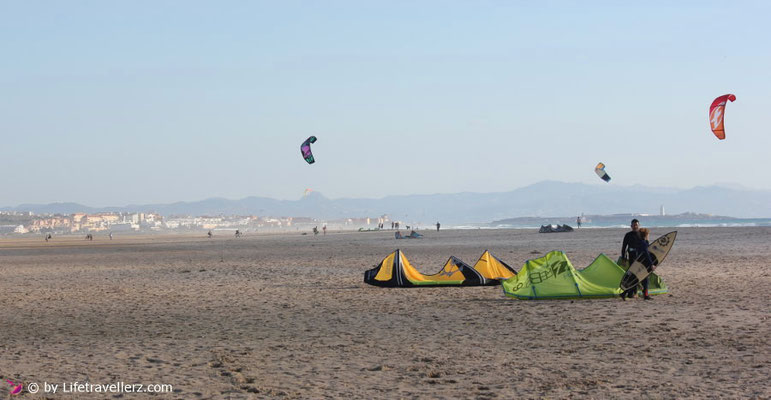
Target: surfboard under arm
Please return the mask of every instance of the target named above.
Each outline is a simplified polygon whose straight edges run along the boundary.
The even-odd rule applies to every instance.
[[[654,266],[660,265],[665,259],[672,247],[678,231],[674,231],[657,238],[649,247],[649,252],[654,262],[650,269],[646,268],[642,261],[646,255],[642,254],[634,261],[622,278],[619,286],[624,291],[632,288],[636,286],[650,274],[655,268]]]

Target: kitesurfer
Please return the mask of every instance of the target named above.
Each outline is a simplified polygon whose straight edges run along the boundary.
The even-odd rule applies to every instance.
[[[621,257],[631,263],[633,261],[637,258],[640,239],[640,237],[638,232],[640,228],[639,224],[639,220],[633,219],[630,226],[632,231],[626,233],[623,239],[621,253]]]
[[[633,219],[631,222],[631,231],[625,234],[622,244],[621,257],[629,267],[637,259],[643,246],[639,231],[639,220]],[[621,294],[622,299],[634,297],[636,287],[626,291]]]
[[[639,253],[645,256],[641,259],[647,270],[651,271],[653,267],[653,260],[649,251],[648,252],[649,244],[649,239],[648,241],[650,230],[647,228],[642,228],[638,231],[640,238],[640,246]],[[641,282],[643,289],[644,300],[649,300],[653,299],[649,296],[649,276],[646,276]]]

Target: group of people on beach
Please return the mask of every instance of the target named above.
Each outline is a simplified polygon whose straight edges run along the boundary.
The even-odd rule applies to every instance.
[[[633,219],[631,222],[631,231],[626,233],[623,239],[622,244],[621,257],[628,267],[636,260],[640,259],[643,264],[650,270],[654,264],[651,255],[648,250],[650,242],[648,241],[650,232],[649,228],[640,228],[639,220]],[[643,296],[644,300],[651,300],[649,293],[649,280],[647,276],[640,283],[643,289]],[[627,290],[620,294],[622,300],[635,297],[638,287],[636,286]]]

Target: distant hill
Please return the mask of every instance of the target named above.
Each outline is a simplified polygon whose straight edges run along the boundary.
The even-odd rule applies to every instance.
[[[752,190],[724,185],[681,189],[634,186],[620,186],[612,184],[588,184],[545,181],[507,192],[438,194],[391,196],[378,199],[354,199],[346,198],[331,200],[316,192],[297,200],[279,200],[262,197],[249,197],[238,200],[214,198],[199,201],[97,208],[71,203],[58,203],[43,205],[28,204],[0,209],[4,211],[31,211],[38,214],[49,213],[68,214],[78,212],[155,212],[165,215],[229,215],[300,216],[324,219],[336,219],[350,217],[374,217],[387,214],[393,219],[431,224],[437,221],[452,223],[486,222],[524,216],[569,216],[583,214],[603,215],[631,213],[658,214],[660,206],[664,205],[668,214],[691,212],[747,218],[771,217],[771,191]]]

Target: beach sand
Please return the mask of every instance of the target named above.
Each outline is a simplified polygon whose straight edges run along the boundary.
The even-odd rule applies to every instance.
[[[171,384],[175,392],[155,397],[195,399],[248,398],[632,398],[771,398],[771,228],[682,228],[667,261],[657,270],[671,291],[650,301],[632,300],[521,301],[505,297],[500,287],[385,289],[363,284],[363,272],[400,247],[412,264],[424,273],[435,273],[452,254],[472,265],[486,248],[518,270],[526,260],[556,249],[565,251],[576,268],[586,267],[601,251],[615,260],[621,248],[623,229],[584,229],[571,233],[540,234],[535,230],[486,230],[424,231],[424,240],[393,240],[393,232],[331,232],[324,236],[289,234],[232,236],[120,236],[111,241],[99,234],[92,243],[77,237],[57,237],[47,243],[40,239],[0,238],[0,371],[4,379],[38,384],[42,392],[22,398],[114,398],[116,394],[61,394],[63,382]],[[57,394],[42,394],[44,382],[61,385]],[[10,386],[2,382],[0,396],[6,398]],[[672,229],[654,228],[654,238]],[[127,393],[122,398],[142,398],[150,396]]]

